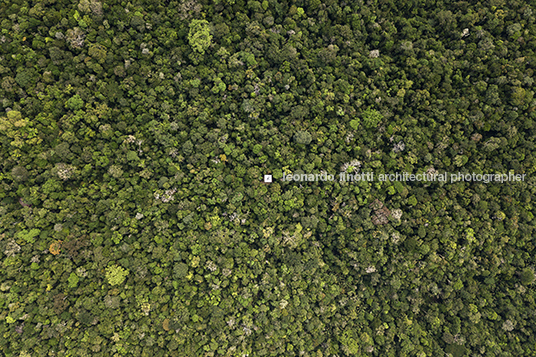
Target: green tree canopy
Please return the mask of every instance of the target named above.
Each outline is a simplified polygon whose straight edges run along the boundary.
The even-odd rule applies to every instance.
[[[204,20],[197,20],[195,19],[191,21],[189,28],[188,39],[189,43],[194,50],[195,51],[203,55],[211,44],[212,39],[212,35],[210,34],[210,30],[208,21]]]

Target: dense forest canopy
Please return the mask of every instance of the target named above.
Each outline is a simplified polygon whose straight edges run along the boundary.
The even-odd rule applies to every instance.
[[[0,255],[0,353],[6,356],[530,356],[536,355],[535,231],[536,105],[533,88],[536,63],[536,10],[530,1],[272,0],[256,1],[234,0],[10,0],[0,2]],[[527,175],[522,182],[296,182],[280,180],[286,174],[344,172],[402,173],[447,172]],[[273,174],[273,183],[263,183],[264,174]]]

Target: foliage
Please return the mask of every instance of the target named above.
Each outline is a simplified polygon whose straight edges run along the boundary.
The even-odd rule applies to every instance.
[[[113,265],[106,268],[106,278],[109,284],[113,286],[114,285],[118,285],[123,283],[126,277],[129,273],[129,271],[118,265]]]
[[[299,0],[138,1],[66,0],[28,1],[0,1],[0,252],[3,256],[0,278],[0,356],[436,356],[536,356],[535,294],[536,106],[533,87],[536,62],[536,12],[528,1],[455,2]],[[350,174],[406,172],[410,173],[525,174],[525,182],[338,182],[282,182],[282,175],[342,172]],[[270,173],[273,183],[262,181]]]
[[[50,253],[54,255],[58,255],[60,253],[61,249],[61,245],[62,241],[61,240],[57,240],[57,241],[52,242],[49,247],[49,249]]]
[[[10,110],[5,117],[0,117],[0,132],[4,133],[2,139],[7,138],[12,139],[7,141],[11,145],[18,148],[21,148],[26,145],[34,144],[39,144],[42,140],[38,135],[38,131],[33,126],[28,118],[22,118],[21,112]]]
[[[305,144],[305,145],[309,144],[312,140],[311,134],[305,131],[298,131],[294,136],[294,140],[299,144]]]
[[[28,243],[33,243],[36,241],[36,237],[39,235],[40,231],[39,229],[33,228],[35,229],[18,231],[17,236],[22,239]]]
[[[68,280],[68,286],[71,288],[73,288],[77,286],[79,281],[79,279],[77,275],[74,272],[70,274]]]
[[[191,47],[200,54],[204,54],[205,52],[211,44],[212,39],[212,35],[210,34],[210,30],[208,21],[204,20],[197,20],[195,19],[191,21],[189,28],[188,40]]]
[[[350,126],[355,130],[357,130],[359,126],[360,122],[359,118],[355,118],[357,119],[352,119],[350,122]]]
[[[77,94],[67,100],[65,104],[65,107],[71,110],[76,111],[74,110],[79,110],[83,107],[84,103],[84,102],[81,97]]]
[[[535,276],[534,272],[530,269],[526,269],[521,272],[520,277],[522,284],[527,285],[533,283],[535,280]]]
[[[363,112],[362,117],[365,128],[375,128],[380,123],[383,118],[383,116],[376,110],[369,108],[367,110]]]

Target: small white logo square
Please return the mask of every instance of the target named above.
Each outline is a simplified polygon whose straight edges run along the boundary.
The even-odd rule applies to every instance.
[[[267,183],[272,183],[272,175],[264,175],[264,182]]]

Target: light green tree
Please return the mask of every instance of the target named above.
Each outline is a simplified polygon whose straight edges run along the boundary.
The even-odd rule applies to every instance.
[[[194,20],[190,24],[190,28],[188,36],[188,40],[193,49],[200,54],[204,54],[206,49],[211,45],[212,37],[210,30],[208,21],[204,20]]]
[[[38,135],[37,129],[32,128],[32,124],[28,118],[23,118],[20,112],[12,110],[8,112],[6,117],[0,117],[0,134],[4,134],[0,137],[0,141],[3,136],[12,140],[9,144],[21,149],[25,144],[32,145],[39,144],[42,140]]]
[[[113,286],[116,285],[123,283],[126,277],[129,273],[129,271],[118,265],[113,265],[106,268],[106,278],[109,284]]]
[[[41,231],[39,229],[35,228],[34,228],[30,230],[23,230],[17,233],[17,237],[21,238],[28,243],[33,243],[36,241],[36,237],[40,234]]]
[[[363,122],[366,128],[375,128],[383,118],[382,114],[376,110],[369,108],[367,110],[363,112],[362,116],[363,118]]]
[[[75,288],[77,285],[79,281],[79,277],[75,274],[77,273],[72,272],[69,277],[68,280],[68,284],[70,288]]]
[[[76,94],[65,102],[65,108],[75,111],[75,110],[79,110],[83,108],[84,104],[84,102],[81,97],[77,94]]]

